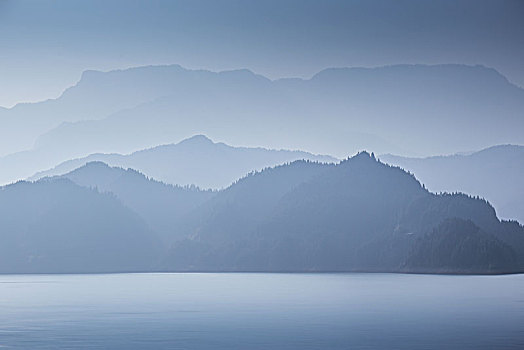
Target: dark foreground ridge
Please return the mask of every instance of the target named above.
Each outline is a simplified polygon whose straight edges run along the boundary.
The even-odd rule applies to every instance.
[[[435,194],[426,190],[411,173],[379,162],[372,153],[363,152],[336,165],[299,161],[250,174],[224,190],[212,192],[191,188],[168,186],[150,179],[135,171],[109,167],[102,163],[90,163],[62,177],[45,179],[32,183],[22,182],[0,188],[0,235],[1,239],[0,272],[108,272],[131,271],[231,271],[304,272],[341,271],[480,274],[491,274],[524,272],[524,228],[517,222],[500,221],[488,201],[462,194]]]

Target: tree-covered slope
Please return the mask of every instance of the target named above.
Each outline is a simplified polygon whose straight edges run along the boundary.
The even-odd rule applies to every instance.
[[[140,217],[124,206],[112,195],[99,193],[95,190],[81,187],[66,179],[44,180],[35,183],[21,182],[0,188],[0,273],[63,273],[148,271],[152,269],[160,252],[159,242]]]
[[[417,178],[428,187],[431,192],[453,192],[457,191],[485,198],[495,207],[498,216],[505,219],[517,220],[524,224],[524,146],[514,145],[498,145],[469,154],[457,154],[453,155],[422,158],[413,158],[390,155],[383,155],[379,158],[386,163],[399,166],[416,174]]]
[[[429,192],[410,174],[398,168],[386,165],[364,152],[337,165],[320,167],[314,163],[296,163],[265,171],[242,180],[216,196],[192,223],[183,228],[189,238],[174,245],[166,262],[166,268],[188,270],[323,271],[408,271],[412,272],[487,273],[522,271],[522,246],[524,231],[521,226],[500,222],[488,202],[460,194],[447,194],[437,195]],[[441,260],[435,259],[420,265],[416,257],[427,248],[419,243],[426,240],[455,242],[466,255],[459,259],[448,259],[447,244],[434,250]],[[483,232],[475,239],[464,239],[465,235],[472,235],[469,227],[457,225],[454,229],[438,229],[443,223],[456,218],[467,221]],[[308,172],[310,176],[298,176]],[[281,191],[271,192],[276,187]],[[486,249],[477,251],[480,246]]]
[[[376,160],[373,154],[363,152],[337,164],[298,161],[249,174],[224,190],[213,192],[167,185],[150,179],[131,169],[112,168],[100,162],[91,163],[61,177],[47,178],[34,183],[22,182],[0,188],[0,272],[88,272],[133,271],[350,271],[448,273],[504,273],[524,271],[524,228],[516,222],[499,221],[493,208],[486,200],[458,193],[435,194],[430,192],[411,174]],[[155,233],[161,233],[163,244],[157,239]]]
[[[177,231],[173,229],[184,216],[213,196],[215,192],[208,190],[204,191],[194,187],[185,187],[169,185],[149,178],[135,170],[111,167],[101,162],[91,162],[62,176],[81,186],[96,188],[102,192],[109,192],[113,194],[124,204],[142,217],[153,231],[158,234],[167,243],[180,237],[176,236]]]

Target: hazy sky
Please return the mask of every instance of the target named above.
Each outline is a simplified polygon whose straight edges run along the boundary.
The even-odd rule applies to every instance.
[[[495,68],[515,83],[524,87],[524,1],[388,1],[324,1],[292,0],[170,1],[94,0],[86,1],[64,0],[0,0],[0,106],[10,106],[21,101],[32,101],[58,96],[66,87],[75,83],[84,69],[110,69],[149,64],[177,63],[189,68],[205,68],[215,70],[247,68],[272,78],[291,76],[308,77],[327,66],[372,66],[402,63],[454,63],[481,64]]]

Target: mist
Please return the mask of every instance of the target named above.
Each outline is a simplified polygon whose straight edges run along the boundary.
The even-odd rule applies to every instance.
[[[43,349],[285,349],[289,350],[348,349],[522,349],[524,316],[524,96],[524,2],[516,0],[400,1],[234,0],[92,0],[0,0],[0,348]]]

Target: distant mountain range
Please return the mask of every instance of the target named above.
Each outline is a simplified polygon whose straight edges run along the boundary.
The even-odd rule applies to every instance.
[[[78,83],[57,99],[0,110],[0,156],[0,174],[11,181],[26,177],[69,159],[84,157],[93,153],[128,153],[162,144],[169,144],[199,133],[237,145],[263,145],[270,148],[302,149],[344,158],[362,148],[371,149],[378,153],[393,153],[407,155],[447,154],[466,149],[480,149],[494,144],[507,143],[523,144],[524,114],[524,90],[510,83],[494,70],[480,66],[450,65],[402,65],[372,68],[338,68],[324,70],[310,79],[283,79],[272,81],[246,70],[215,73],[203,70],[189,70],[174,65],[142,67],[108,72],[87,71]]]
[[[453,192],[458,191],[473,195],[478,195],[488,200],[497,210],[498,216],[507,219],[515,219],[524,224],[524,146],[510,145],[500,145],[469,154],[420,158],[411,158],[389,155],[381,155],[380,160],[393,165],[397,165],[415,174],[419,180],[427,186],[430,191],[437,192]]]
[[[250,174],[224,190],[212,192],[166,185],[149,179],[135,171],[112,168],[99,162],[90,163],[63,176],[42,179],[34,183],[22,182],[0,188],[0,222],[2,272],[71,272],[83,265],[82,271],[339,271],[374,271],[442,273],[499,273],[524,271],[524,227],[515,222],[500,221],[487,201],[462,194],[434,194],[425,189],[413,176],[398,168],[385,165],[366,152],[336,164],[299,161]]]
[[[132,153],[128,155],[112,154],[94,154],[84,158],[67,161],[49,170],[38,173],[28,179],[35,180],[49,176],[62,175],[93,161],[100,161],[112,166],[135,169],[155,179],[169,184],[180,185],[194,185],[204,188],[211,188],[215,189],[224,188],[250,172],[301,159],[322,162],[339,162],[336,158],[299,151],[279,150],[272,150],[261,148],[233,147],[222,143],[215,143],[203,135],[196,135],[177,144],[164,145]]]

